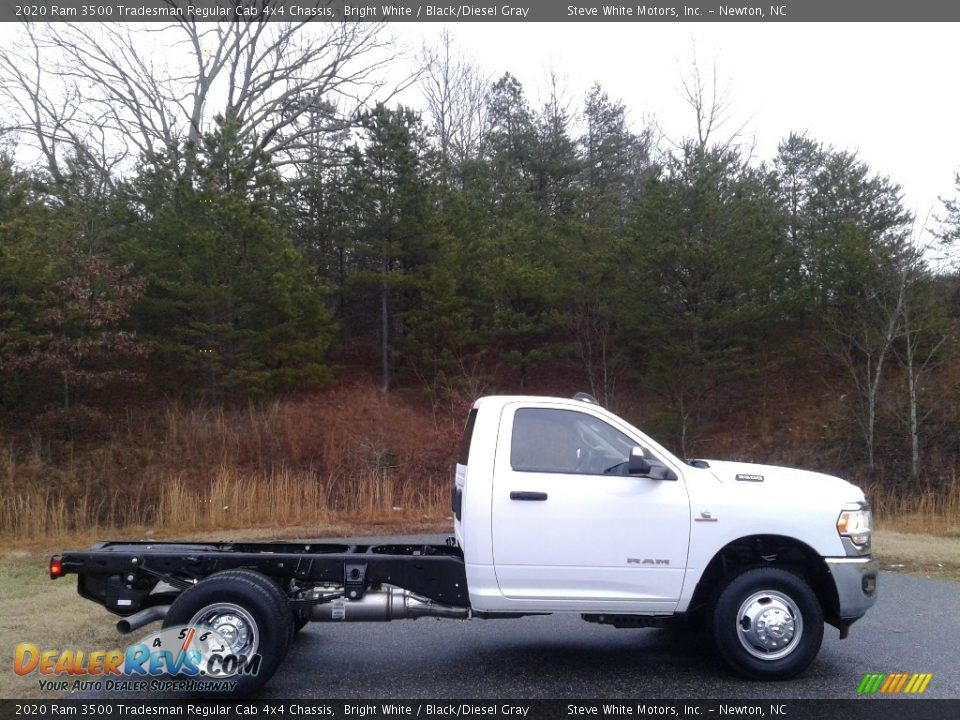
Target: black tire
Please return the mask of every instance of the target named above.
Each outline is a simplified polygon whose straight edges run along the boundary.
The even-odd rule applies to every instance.
[[[280,581],[251,570],[238,569],[234,570],[222,571],[216,574],[221,577],[243,577],[260,584],[272,597],[274,602],[277,606],[279,613],[285,618],[284,623],[289,623],[289,639],[285,652],[289,649],[296,631],[294,625],[295,617],[284,588]],[[289,614],[289,621],[285,619]]]
[[[792,572],[775,568],[756,568],[735,576],[719,588],[713,607],[712,632],[717,651],[730,667],[739,674],[752,679],[772,680],[790,678],[804,671],[811,663],[820,649],[824,629],[823,611],[817,598],[805,580]]]
[[[246,570],[232,570],[214,574],[182,592],[172,604],[163,622],[163,628],[190,624],[203,614],[225,604],[238,608],[255,637],[248,652],[260,654],[261,658],[258,673],[249,675],[239,674],[226,678],[237,684],[231,692],[211,691],[193,693],[200,697],[223,698],[238,698],[245,697],[263,687],[275,673],[290,646],[293,633],[293,614],[285,596],[273,581],[258,573]]]

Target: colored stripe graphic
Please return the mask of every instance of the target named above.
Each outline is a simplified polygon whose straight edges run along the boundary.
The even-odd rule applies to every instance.
[[[910,676],[908,673],[902,673],[899,678],[895,685],[890,692],[895,693],[900,693],[904,685]]]
[[[897,672],[895,673],[866,673],[857,687],[857,694],[921,694],[925,691],[933,676],[932,673],[913,673]]]
[[[867,673],[864,676],[857,690],[857,694],[874,694],[879,688],[880,684],[885,677],[885,674],[879,673]]]
[[[895,685],[896,681],[899,677],[899,673],[888,674],[879,691],[882,694],[888,693],[890,691],[891,687]]]
[[[931,673],[919,674],[922,679],[919,684],[920,685],[913,690],[914,693],[919,694],[924,692],[933,676]]]

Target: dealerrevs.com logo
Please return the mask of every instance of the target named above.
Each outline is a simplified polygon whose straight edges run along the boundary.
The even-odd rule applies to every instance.
[[[930,673],[915,673],[897,672],[895,673],[866,673],[857,688],[857,694],[923,694],[934,675]]]
[[[97,690],[130,691],[233,691],[237,683],[230,678],[241,675],[257,675],[262,657],[258,654],[247,656],[235,654],[226,638],[210,628],[196,626],[168,627],[124,649],[86,651],[67,649],[41,649],[34,643],[21,643],[16,646],[14,656],[14,671],[21,676],[37,673],[40,690],[58,691]]]

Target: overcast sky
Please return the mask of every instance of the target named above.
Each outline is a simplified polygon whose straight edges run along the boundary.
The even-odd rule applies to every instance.
[[[533,105],[546,96],[546,80],[552,70],[561,79],[575,108],[579,108],[588,87],[596,81],[626,105],[636,130],[651,116],[668,136],[675,138],[694,133],[693,115],[680,94],[680,80],[689,68],[695,50],[702,69],[709,71],[715,62],[722,82],[729,85],[734,111],[733,127],[745,123],[745,138],[755,141],[755,155],[762,160],[773,157],[778,143],[791,131],[809,131],[817,140],[857,152],[876,171],[889,176],[903,186],[906,204],[921,218],[941,207],[937,197],[955,195],[953,177],[960,164],[960,24],[880,23],[569,23],[395,23],[388,28],[412,50],[434,41],[446,27],[462,50],[494,78],[509,70],[521,80]],[[0,43],[10,39],[17,24],[0,22]],[[403,100],[415,101],[410,93]]]
[[[780,141],[791,131],[809,131],[815,138],[840,148],[854,150],[876,171],[889,176],[903,186],[906,203],[922,220],[930,210],[939,211],[938,196],[954,196],[953,176],[960,166],[960,24],[803,23],[714,23],[488,23],[395,25],[393,29],[416,44],[421,36],[432,39],[446,26],[462,48],[495,77],[508,70],[523,82],[532,103],[543,96],[551,68],[566,84],[570,95],[579,107],[588,87],[597,81],[626,105],[637,128],[647,115],[654,115],[664,131],[675,137],[694,133],[693,115],[680,94],[680,78],[689,69],[694,47],[702,69],[711,69],[715,59],[721,80],[729,81],[737,126],[746,122],[745,133],[756,140],[756,156],[771,159]]]

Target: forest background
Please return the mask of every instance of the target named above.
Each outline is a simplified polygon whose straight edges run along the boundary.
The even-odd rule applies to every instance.
[[[555,82],[545,102],[533,104],[513,74],[489,78],[446,37],[420,54],[420,71],[399,81],[389,73],[391,42],[377,23],[183,25],[166,28],[179,60],[171,65],[145,51],[142,33],[119,26],[26,26],[0,56],[3,149],[0,160],[0,536],[20,539],[138,527],[151,534],[347,520],[446,519],[455,448],[468,407],[478,396],[497,392],[570,395],[584,389],[683,457],[719,457],[794,465],[845,476],[865,487],[881,520],[957,534],[960,514],[960,367],[956,251],[960,235],[960,174],[930,218],[912,215],[895,180],[875,172],[855,153],[804,133],[789,134],[773,158],[756,158],[716,70],[695,62],[680,83],[694,130],[677,140],[651,123],[635,128],[626,107],[598,85],[572,104]],[[424,102],[417,110],[392,101],[396,91],[418,86]]]

